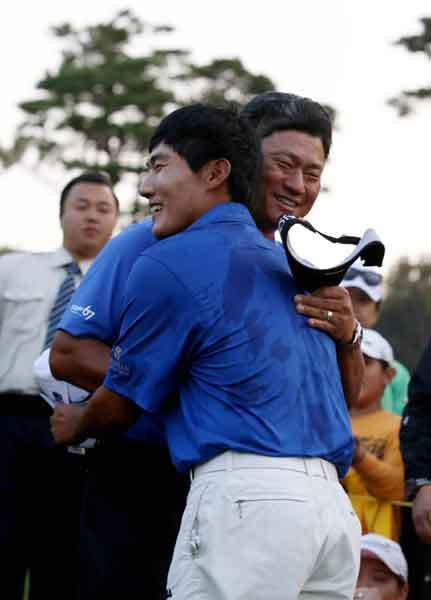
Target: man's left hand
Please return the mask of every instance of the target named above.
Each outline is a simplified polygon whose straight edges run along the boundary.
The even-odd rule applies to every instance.
[[[80,435],[80,429],[79,427],[81,415],[86,406],[75,404],[58,404],[54,410],[54,412],[50,419],[51,425],[51,430],[56,443],[61,444],[71,444],[83,441]]]
[[[309,318],[308,322],[310,326],[326,332],[337,342],[347,343],[351,342],[354,334],[356,321],[350,296],[345,288],[337,286],[321,287],[310,295],[295,295],[294,300],[297,311],[301,314]]]

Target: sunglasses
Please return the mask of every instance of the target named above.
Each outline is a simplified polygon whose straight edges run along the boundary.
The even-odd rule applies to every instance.
[[[376,286],[381,284],[383,278],[381,274],[373,271],[367,271],[361,270],[354,268],[350,268],[347,272],[344,278],[344,281],[350,281],[358,277],[362,278],[365,283],[371,286]]]

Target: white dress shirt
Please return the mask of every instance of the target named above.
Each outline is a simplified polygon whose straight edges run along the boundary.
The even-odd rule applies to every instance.
[[[55,301],[58,289],[66,274],[64,266],[73,260],[65,248],[61,247],[57,251],[46,253],[9,253],[0,258],[0,393],[38,394],[38,387],[33,376],[33,365],[35,360],[41,353],[45,338],[50,311]],[[84,272],[88,269],[88,261],[84,261],[81,267]],[[77,285],[81,279],[78,275]]]

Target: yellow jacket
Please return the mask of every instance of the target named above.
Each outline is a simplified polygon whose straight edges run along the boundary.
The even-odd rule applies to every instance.
[[[388,411],[381,410],[367,415],[351,417],[352,428],[354,436],[358,438],[367,451],[363,460],[349,470],[343,482],[362,525],[363,533],[374,532],[397,541],[399,537],[400,527],[400,509],[390,503],[394,500],[402,500],[404,496],[404,469],[399,446],[399,432],[401,417]]]

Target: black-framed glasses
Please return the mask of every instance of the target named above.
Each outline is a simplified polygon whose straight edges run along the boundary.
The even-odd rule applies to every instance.
[[[347,272],[344,278],[344,281],[350,281],[358,277],[362,278],[366,284],[372,286],[376,286],[381,284],[383,279],[381,274],[374,271],[370,271],[362,270],[352,267]]]

